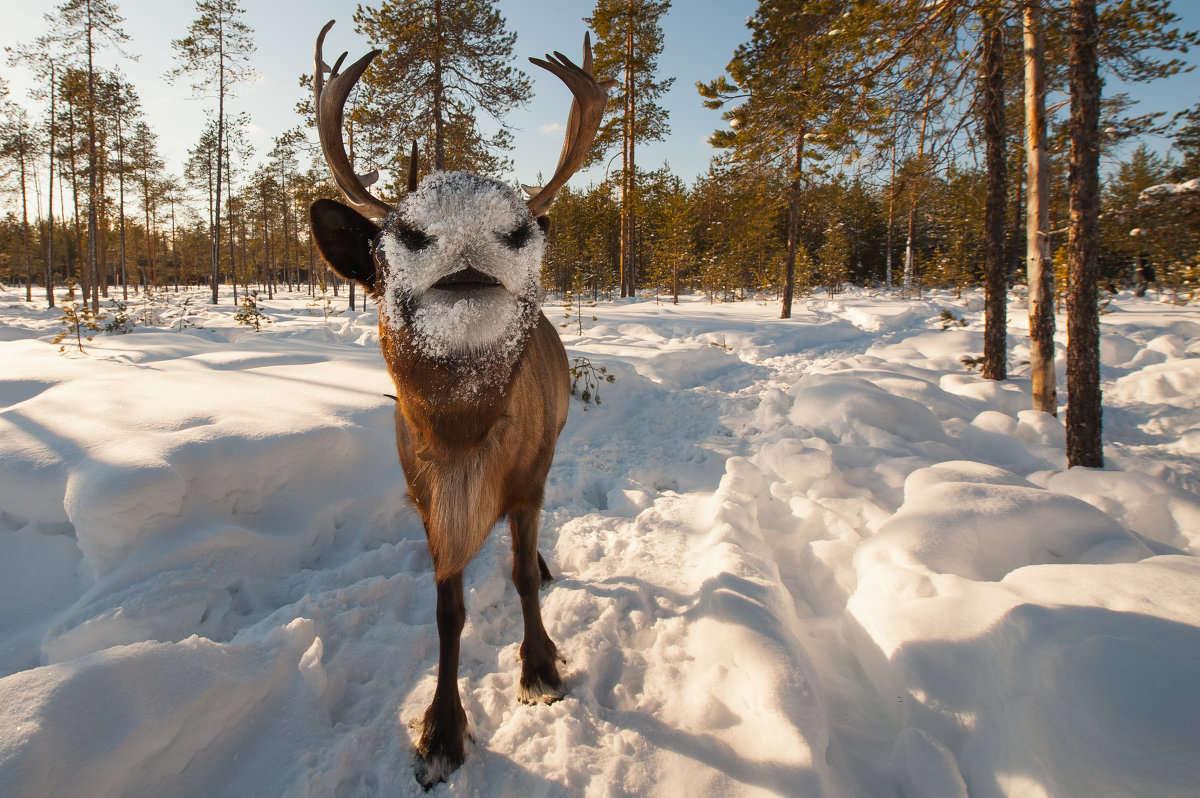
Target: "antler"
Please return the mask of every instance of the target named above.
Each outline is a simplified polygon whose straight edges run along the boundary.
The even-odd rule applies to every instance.
[[[355,174],[347,156],[342,138],[342,130],[345,102],[351,90],[371,62],[381,51],[377,49],[370,52],[348,67],[345,73],[337,72],[348,54],[343,52],[331,69],[322,59],[323,40],[335,21],[331,19],[321,31],[315,45],[313,83],[317,128],[324,156],[337,186],[352,207],[370,218],[381,220],[393,209],[366,190],[378,177],[377,171],[360,176]],[[325,83],[324,72],[329,72],[329,83]]]
[[[529,58],[532,63],[551,72],[560,78],[572,92],[573,98],[563,146],[554,175],[544,187],[524,187],[531,196],[527,203],[531,216],[538,217],[546,214],[558,191],[581,166],[598,131],[607,99],[607,89],[616,84],[615,80],[597,83],[592,73],[592,55],[589,34],[585,34],[583,49],[583,67],[577,66],[559,51],[542,59]]]

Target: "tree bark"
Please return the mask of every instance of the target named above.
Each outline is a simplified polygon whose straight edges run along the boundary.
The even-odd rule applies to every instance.
[[[632,66],[634,55],[634,13],[632,0],[628,0],[627,4],[623,136],[623,184],[621,210],[620,289],[620,297],[633,297],[635,293],[635,216],[634,211],[636,200],[635,134],[636,108],[634,97],[634,75]]]
[[[1057,415],[1055,356],[1054,272],[1049,241],[1049,170],[1046,139],[1043,27],[1040,0],[1028,0],[1024,10],[1025,78],[1025,110],[1027,178],[1026,250],[1033,410]]]
[[[442,64],[441,41],[443,26],[440,0],[434,0],[434,26],[435,44],[433,56],[434,82],[433,112],[434,122],[434,169],[438,171],[445,170],[445,128],[443,116],[444,95],[444,86],[442,78]]]
[[[1005,232],[1007,169],[1005,154],[1005,118],[1003,68],[1004,64],[1004,32],[997,3],[991,4],[983,10],[984,34],[982,63],[983,75],[983,122],[986,150],[987,187],[985,209],[985,309],[984,360],[981,376],[986,379],[1003,380],[1007,375],[1007,348]]]
[[[93,48],[93,28],[91,6],[89,1],[87,8],[86,39],[87,43],[88,65],[87,85],[88,91],[88,147],[89,169],[88,226],[88,240],[86,266],[90,288],[91,302],[93,312],[99,313],[98,270],[97,266],[98,248],[97,181],[97,163],[95,115],[96,97],[94,81]],[[86,294],[83,301],[87,301]]]
[[[1068,323],[1066,442],[1068,466],[1103,467],[1099,342],[1099,318],[1097,304],[1099,191],[1099,117],[1101,90],[1096,45],[1098,29],[1096,0],[1071,0],[1069,35],[1069,66],[1071,87],[1069,192],[1070,196],[1067,309]]]
[[[119,200],[118,209],[119,215],[120,251],[120,272],[123,291],[123,299],[128,301],[127,254],[126,230],[124,200],[124,174],[123,133],[121,109],[121,105],[118,101],[116,115],[118,142],[118,166]]]
[[[32,254],[30,246],[26,184],[27,180],[26,171],[26,152],[27,142],[24,129],[18,132],[18,151],[21,191],[21,199],[23,219],[21,231],[25,265],[26,279],[26,302],[32,302]],[[23,121],[18,123],[25,126]]]
[[[211,271],[211,304],[219,304],[220,207],[222,190],[224,145],[224,102],[226,90],[226,83],[224,53],[224,15],[219,12],[217,41],[218,57],[218,96],[217,153],[215,188],[215,206],[212,216]]]
[[[55,102],[57,89],[55,79],[55,63],[50,61],[50,136],[48,191],[49,195],[48,206],[48,227],[46,245],[46,253],[45,276],[48,307],[55,308],[53,262],[54,218],[53,214],[54,180],[55,174],[54,170],[57,122],[55,110]]]
[[[785,261],[784,286],[781,313],[781,319],[791,319],[791,310],[794,296],[795,280],[795,268],[799,247],[803,245],[799,240],[803,175],[803,159],[806,130],[802,127],[797,133],[793,169],[793,179],[789,188],[789,200],[787,242]]]

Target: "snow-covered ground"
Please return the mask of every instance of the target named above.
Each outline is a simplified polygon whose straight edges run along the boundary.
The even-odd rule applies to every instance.
[[[1107,469],[1066,471],[1062,422],[1029,409],[1023,304],[1010,304],[1012,380],[986,383],[958,360],[981,352],[980,298],[913,301],[856,293],[799,301],[792,321],[779,321],[776,303],[602,303],[583,327],[562,330],[569,353],[607,367],[617,381],[601,386],[599,407],[573,403],[548,484],[540,547],[558,579],[541,596],[547,629],[566,658],[567,699],[547,707],[517,703],[520,609],[510,581],[508,528],[500,525],[469,568],[460,684],[473,738],[464,767],[432,795],[1121,796],[1200,795],[1200,335],[1200,310],[1121,296],[1102,318]],[[411,769],[412,728],[433,692],[437,650],[431,568],[419,520],[405,505],[373,309],[324,319],[299,294],[264,304],[273,322],[257,334],[191,294],[199,328],[139,327],[127,336],[98,335],[84,356],[57,351],[58,312],[30,309],[13,294],[0,294],[0,788],[5,797],[422,795]],[[943,308],[971,323],[942,330]]]

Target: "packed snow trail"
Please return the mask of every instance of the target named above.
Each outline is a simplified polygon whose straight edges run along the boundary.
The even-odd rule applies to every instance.
[[[1121,795],[1194,795],[1200,647],[1200,498],[1198,311],[1124,297],[1103,320],[1109,471],[1065,471],[1061,421],[1029,410],[1028,381],[984,382],[958,362],[982,347],[978,307],[942,297],[918,303],[856,293],[799,303],[790,322],[760,303],[603,304],[578,336],[574,318],[562,332],[569,353],[607,367],[617,381],[601,384],[599,407],[573,402],[547,486],[540,547],[557,579],[541,596],[547,630],[566,658],[567,699],[546,707],[516,702],[521,613],[511,581],[508,526],[499,524],[469,569],[459,683],[473,738],[464,767],[433,793],[471,795]],[[424,534],[404,498],[373,311],[324,320],[297,296],[263,304],[275,322],[259,335],[234,326],[226,309],[205,309],[199,330],[146,329],[94,341],[86,357],[61,357],[49,343],[57,316],[5,300],[0,311],[0,635],[0,776],[8,795],[421,795],[409,753],[436,675],[435,600]],[[940,329],[944,307],[972,322],[967,329]],[[1025,357],[1018,321],[1009,344],[1014,364]]]

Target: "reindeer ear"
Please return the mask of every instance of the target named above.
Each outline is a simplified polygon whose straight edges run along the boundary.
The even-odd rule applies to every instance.
[[[310,208],[311,227],[316,245],[322,256],[332,269],[343,278],[359,282],[370,290],[374,289],[376,277],[375,263],[372,253],[372,243],[381,230],[376,224],[345,205],[329,199],[317,199]]]

